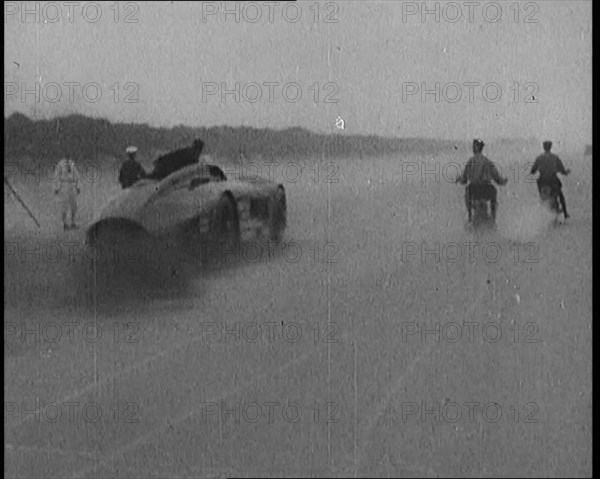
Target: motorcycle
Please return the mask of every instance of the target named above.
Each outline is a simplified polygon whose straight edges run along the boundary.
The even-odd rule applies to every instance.
[[[476,230],[487,229],[496,229],[496,223],[491,213],[491,203],[489,200],[481,199],[471,199],[472,217],[472,221],[469,228]]]
[[[559,188],[550,186],[549,185],[545,185],[540,187],[539,193],[542,204],[546,206],[555,216],[554,221],[555,225],[559,223],[559,216],[562,212],[558,197],[559,195]]]
[[[492,230],[496,229],[496,224],[495,219],[492,215],[491,206],[491,201],[492,200],[472,197],[470,199],[470,204],[472,215],[472,221],[466,225],[468,230],[486,230],[490,229]],[[458,176],[454,182],[464,184]]]

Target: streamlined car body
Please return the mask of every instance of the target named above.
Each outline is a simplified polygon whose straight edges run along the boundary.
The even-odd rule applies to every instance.
[[[241,241],[258,240],[280,241],[286,226],[286,195],[283,185],[261,178],[251,178],[228,179],[217,164],[196,163],[184,167],[161,179],[142,179],[110,201],[86,230],[86,242],[99,245],[101,250],[108,245],[114,249],[119,241],[131,244],[139,240],[151,238],[171,247],[184,247],[193,252],[208,255],[219,255],[223,248],[235,248]]]

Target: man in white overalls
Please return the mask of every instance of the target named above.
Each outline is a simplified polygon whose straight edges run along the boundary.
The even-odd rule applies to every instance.
[[[75,222],[75,218],[77,210],[76,195],[80,193],[79,184],[79,174],[71,157],[61,159],[56,166],[56,181],[55,194],[59,196],[59,200],[61,211],[64,231],[77,228]],[[67,221],[70,216],[70,222]]]

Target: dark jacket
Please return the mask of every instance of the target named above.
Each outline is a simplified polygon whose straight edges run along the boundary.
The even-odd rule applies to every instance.
[[[502,178],[495,164],[482,154],[478,153],[469,159],[459,180],[460,184],[465,184],[469,181],[471,184],[480,185],[491,184],[492,180],[501,185],[505,184],[506,180]]]
[[[562,186],[557,174],[560,173],[567,176],[567,172],[562,162],[557,155],[550,152],[546,152],[536,158],[530,173],[534,174],[539,171],[540,175],[538,179],[538,183],[551,185]]]
[[[144,169],[139,162],[135,160],[130,158],[125,161],[122,165],[119,172],[119,181],[123,189],[128,188],[135,184],[139,180],[146,177],[146,173]]]

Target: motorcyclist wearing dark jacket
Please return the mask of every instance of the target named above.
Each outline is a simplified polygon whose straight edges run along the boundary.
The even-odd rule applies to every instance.
[[[491,214],[494,221],[496,217],[497,203],[497,191],[492,182],[493,181],[500,185],[505,185],[508,180],[502,177],[494,163],[481,153],[485,143],[478,138],[473,141],[473,151],[474,155],[469,159],[462,174],[456,181],[464,185],[468,183],[465,193],[465,203],[468,214],[468,221],[472,222],[472,202],[479,199],[490,201],[491,207]]]
[[[540,175],[537,180],[538,190],[541,197],[543,187],[548,186],[554,190],[560,202],[565,219],[570,218],[567,212],[565,196],[562,192],[562,183],[556,174],[560,173],[566,176],[570,173],[570,170],[566,169],[559,157],[551,152],[552,142],[548,140],[543,142],[544,153],[537,157],[530,172],[532,175],[539,171]]]

